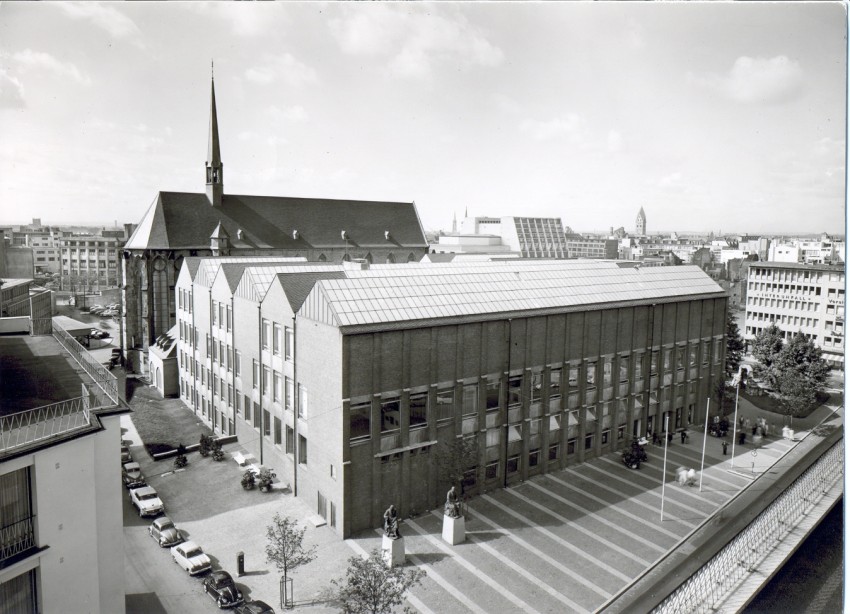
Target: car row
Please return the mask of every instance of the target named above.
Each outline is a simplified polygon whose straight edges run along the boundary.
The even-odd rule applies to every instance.
[[[203,580],[203,590],[221,608],[237,607],[236,611],[243,614],[274,614],[274,610],[263,601],[251,601],[246,603],[243,595],[236,585],[231,574],[223,570],[213,571],[210,558],[196,542],[184,539],[183,534],[169,517],[164,515],[165,507],[154,488],[145,484],[140,465],[131,459],[122,465],[122,478],[129,491],[130,502],[138,509],[139,516],[158,515],[148,528],[148,532],[161,548],[169,547],[173,562],[192,576],[209,573]],[[122,445],[122,462],[124,457],[125,446]]]

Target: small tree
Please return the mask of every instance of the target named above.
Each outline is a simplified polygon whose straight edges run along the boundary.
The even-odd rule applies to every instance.
[[[271,524],[267,526],[267,542],[266,549],[267,561],[274,563],[279,571],[283,573],[284,586],[286,586],[289,572],[300,566],[311,562],[316,556],[316,547],[305,549],[303,543],[306,527],[299,529],[296,521],[288,517],[276,513]]]
[[[468,437],[460,437],[446,443],[441,444],[438,449],[437,458],[438,468],[441,480],[455,486],[460,485],[462,493],[464,473],[471,468],[477,466],[479,457],[478,444],[478,439],[475,435]]]
[[[401,567],[388,568],[380,552],[374,548],[367,559],[356,556],[349,558],[346,577],[330,581],[337,588],[333,596],[344,614],[389,614],[403,603],[405,593],[414,586],[420,583],[425,574],[424,570],[414,569],[405,569]],[[404,612],[410,611],[405,607]]]

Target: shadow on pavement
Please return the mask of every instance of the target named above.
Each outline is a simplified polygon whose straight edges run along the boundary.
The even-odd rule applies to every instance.
[[[138,594],[129,594],[125,595],[125,605],[127,614],[167,614],[167,612],[159,600],[155,593],[140,593]]]

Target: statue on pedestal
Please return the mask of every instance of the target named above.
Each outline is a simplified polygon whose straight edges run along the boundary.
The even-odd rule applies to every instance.
[[[383,517],[384,523],[384,532],[386,536],[391,539],[398,539],[400,536],[398,526],[399,522],[398,513],[394,505],[390,505],[388,509],[384,513]]]
[[[444,508],[444,514],[451,518],[457,518],[461,517],[461,507],[459,498],[456,493],[454,485],[452,486],[448,492]]]

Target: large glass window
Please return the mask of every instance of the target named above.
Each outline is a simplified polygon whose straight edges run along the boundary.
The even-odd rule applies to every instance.
[[[298,384],[298,391],[299,395],[298,404],[298,416],[304,418],[308,417],[308,396],[307,389],[303,384]]]
[[[612,362],[610,358],[603,360],[603,386],[607,387],[612,385]]]
[[[474,383],[472,384],[465,384],[463,387],[463,405],[462,409],[463,415],[477,414],[478,410],[478,384]]]
[[[371,402],[364,402],[351,405],[349,413],[350,415],[350,438],[352,442],[360,440],[365,440],[370,438],[371,406]]]
[[[497,379],[493,380],[488,380],[486,384],[486,403],[485,405],[486,411],[491,411],[499,408],[499,399],[501,382]]]
[[[268,320],[262,319],[262,349],[268,350],[270,345],[271,329],[271,325]]]
[[[400,400],[396,397],[381,400],[381,431],[382,433],[396,430],[400,428]]]
[[[273,374],[274,385],[273,390],[273,401],[279,403],[280,403],[283,397],[283,388],[282,375],[276,371]]]
[[[274,322],[273,327],[273,354],[280,356],[281,354],[281,350],[283,341],[282,336],[282,328],[280,324]]]
[[[293,329],[289,327],[285,327],[285,359],[290,361],[293,359],[294,345],[294,334]]]
[[[427,423],[427,392],[411,393],[409,400],[409,425],[411,429],[419,427],[424,427]]]
[[[534,372],[531,376],[531,403],[537,403],[540,401],[542,392],[542,382],[543,378],[541,372]]]
[[[437,412],[436,419],[439,421],[451,419],[454,415],[454,388],[446,388],[444,389],[439,389],[436,394]]]
[[[522,376],[513,376],[509,378],[508,391],[508,407],[518,405],[522,402]],[[489,399],[489,390],[488,393],[488,409],[490,408]]]
[[[292,410],[293,406],[294,398],[294,381],[286,375],[285,378],[285,386],[284,407],[289,410]]]
[[[586,379],[588,387],[595,387],[596,366],[596,362],[588,362],[587,364]]]

